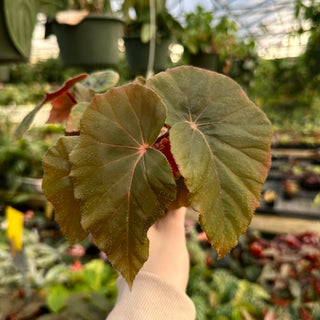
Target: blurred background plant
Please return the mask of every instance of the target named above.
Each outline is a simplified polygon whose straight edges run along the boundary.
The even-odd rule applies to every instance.
[[[54,125],[48,126],[44,128],[34,128],[29,135],[22,139],[16,140],[13,135],[14,126],[8,122],[3,121],[0,127],[0,179],[1,183],[0,190],[0,208],[9,203],[22,204],[35,194],[41,193],[41,179],[43,174],[41,161],[44,154],[48,148],[63,131],[60,126]]]
[[[229,319],[264,319],[264,317],[271,308],[271,296],[265,289],[258,284],[252,283],[245,279],[234,275],[230,270],[219,268],[211,268],[211,254],[213,253],[209,247],[205,250],[197,238],[197,233],[195,229],[189,229],[190,233],[190,238],[188,242],[188,249],[190,253],[191,265],[189,282],[187,292],[196,305],[197,315],[197,320],[203,320],[210,319],[214,320]]]
[[[264,298],[267,304],[260,305],[260,310],[264,310],[264,315],[271,313],[275,314],[273,319],[317,319],[320,314],[320,305],[319,301],[320,293],[320,276],[319,269],[320,257],[319,253],[320,243],[320,237],[315,233],[309,232],[298,234],[292,234],[266,235],[250,229],[247,233],[240,237],[239,244],[223,259],[217,260],[216,252],[205,242],[201,243],[202,252],[200,257],[199,249],[192,255],[208,268],[201,267],[207,272],[201,276],[202,280],[215,274],[217,270],[221,269],[239,279],[243,279],[259,287],[257,297]],[[227,275],[223,275],[222,287],[226,288]],[[261,315],[255,319],[265,319]],[[200,277],[195,283],[201,283]],[[208,302],[208,292],[205,296]],[[264,291],[259,291],[262,287]]]
[[[211,12],[205,11],[203,7],[197,5],[196,11],[186,15],[186,25],[181,36],[181,42],[190,53],[195,55],[200,52],[207,53],[219,53],[223,58],[227,55],[230,55],[233,50],[236,41],[235,37],[238,30],[236,23],[225,16],[217,21]]]
[[[24,248],[15,258],[11,256],[8,242],[3,233],[0,233],[0,316],[2,320],[12,318],[24,320],[31,319],[96,319],[104,319],[114,304],[116,296],[116,281],[117,275],[112,267],[97,257],[79,264],[77,268],[74,268],[75,262],[80,260],[70,257],[67,241],[60,241],[55,245],[44,243],[39,237],[38,233],[25,228],[23,236]]]
[[[140,38],[143,43],[149,42],[151,37],[150,26],[150,4],[149,0],[124,0],[122,4],[121,12],[126,23],[125,30],[125,35],[140,35]],[[166,0],[155,0],[156,20],[156,34],[158,38],[165,38],[176,39],[180,32],[182,28],[180,24],[169,12],[166,5]]]

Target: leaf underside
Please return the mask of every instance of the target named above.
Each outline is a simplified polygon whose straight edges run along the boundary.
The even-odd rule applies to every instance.
[[[60,123],[68,119],[68,118],[73,107],[76,103],[76,102],[72,96],[67,92],[68,93],[63,94],[51,102],[52,107],[50,113],[49,117],[46,123]]]
[[[152,224],[163,216],[169,203],[175,199],[176,193],[176,186],[170,165],[162,153],[151,148],[159,133],[166,118],[166,108],[160,99],[152,90],[137,84],[132,84],[112,89],[105,94],[96,95],[81,118],[79,143],[72,152],[70,157],[72,165],[71,175],[74,183],[75,196],[81,203],[82,226],[93,235],[96,245],[107,254],[109,260],[127,281],[130,286],[148,256],[148,246],[147,231]]]
[[[42,186],[45,196],[53,205],[55,209],[55,218],[60,226],[61,230],[68,240],[70,244],[78,243],[87,237],[87,233],[82,227],[80,222],[81,220],[79,203],[74,196],[73,184],[70,175],[71,166],[69,162],[69,155],[72,150],[78,141],[78,137],[74,136],[74,137],[69,136],[67,137],[61,137],[56,144],[49,148],[42,161],[44,173]]]
[[[166,123],[171,127],[170,134],[171,150],[190,193],[191,206],[200,213],[200,223],[209,240],[221,257],[228,253],[237,243],[239,236],[244,233],[250,223],[254,211],[259,205],[261,191],[271,164],[271,157],[270,148],[272,132],[271,124],[263,112],[250,101],[239,85],[229,78],[219,74],[193,67],[186,66],[171,69],[156,75],[145,84],[155,90],[167,106],[168,112]]]
[[[82,85],[91,90],[95,93],[103,93],[117,84],[119,80],[119,74],[116,72],[112,70],[105,70],[103,71],[97,71],[92,74],[81,83]]]

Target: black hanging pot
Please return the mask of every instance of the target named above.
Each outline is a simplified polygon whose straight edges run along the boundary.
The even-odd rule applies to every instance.
[[[56,35],[60,51],[61,60],[65,66],[80,66],[86,68],[113,67],[117,67],[119,62],[119,50],[118,41],[122,36],[123,23],[120,19],[97,15],[89,15],[76,25],[61,24],[55,21],[52,26],[53,30]]]

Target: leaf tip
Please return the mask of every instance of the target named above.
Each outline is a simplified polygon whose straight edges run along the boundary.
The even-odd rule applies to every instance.
[[[130,291],[132,291],[133,285],[136,277],[139,271],[137,272],[131,272],[129,273],[125,272],[121,272],[120,270],[120,273],[123,278],[124,279],[128,286]]]

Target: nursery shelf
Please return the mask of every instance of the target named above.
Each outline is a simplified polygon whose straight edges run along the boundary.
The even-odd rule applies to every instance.
[[[273,157],[276,158],[280,158],[284,157],[289,158],[289,157],[300,158],[304,158],[316,160],[320,160],[320,150],[319,148],[311,149],[313,148],[308,149],[290,148],[273,148],[271,151]]]
[[[268,233],[301,233],[311,231],[315,232],[320,236],[320,220],[316,221],[308,219],[287,217],[281,216],[270,216],[270,214],[255,214],[249,227]]]
[[[312,205],[314,200],[319,191],[315,190],[305,190],[301,189],[294,197],[290,198],[286,197],[282,189],[281,180],[277,179],[267,179],[264,185],[263,192],[266,190],[274,190],[278,196],[273,205],[271,206],[267,204],[261,198],[260,207],[256,211],[257,214],[267,214],[271,216],[278,216],[285,217],[298,218],[312,220],[320,220],[320,207]]]

